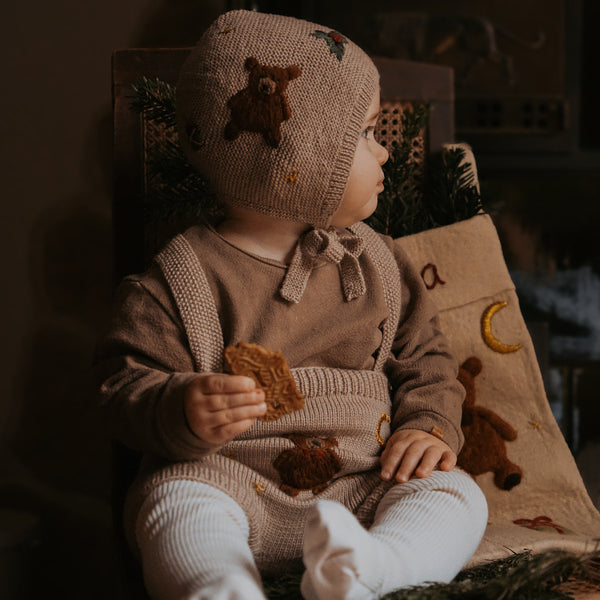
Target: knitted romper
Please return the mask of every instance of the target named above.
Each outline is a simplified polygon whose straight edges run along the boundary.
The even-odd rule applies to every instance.
[[[380,237],[366,225],[360,223],[350,228],[363,239],[368,266],[378,272],[390,315],[383,327],[382,343],[372,370],[350,370],[320,367],[292,368],[293,376],[305,399],[305,407],[270,422],[257,421],[252,427],[216,452],[198,460],[177,463],[145,464],[129,495],[126,510],[130,539],[132,524],[144,498],[154,486],[166,481],[195,480],[211,485],[231,496],[244,510],[250,525],[249,545],[262,572],[297,566],[302,553],[302,533],[307,510],[316,497],[340,502],[353,512],[365,526],[371,522],[379,500],[392,484],[383,482],[379,475],[379,456],[390,433],[391,404],[389,383],[383,368],[392,346],[400,316],[400,275],[393,255]],[[223,337],[214,301],[199,259],[185,238],[179,234],[156,258],[176,301],[198,372],[223,372]],[[296,488],[280,489],[283,481],[299,481]]]

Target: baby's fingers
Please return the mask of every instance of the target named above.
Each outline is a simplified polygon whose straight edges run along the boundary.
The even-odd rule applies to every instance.
[[[403,454],[399,465],[396,472],[395,478],[397,482],[402,483],[408,482],[415,472],[421,461],[424,454],[424,450],[423,446],[418,440],[409,445]]]
[[[211,395],[231,394],[249,392],[256,389],[256,383],[249,377],[218,373],[199,377],[194,382],[198,387],[199,391],[204,394]]]
[[[221,410],[213,411],[207,415],[206,421],[208,426],[214,429],[219,428],[242,421],[259,417],[264,415],[266,411],[266,404],[263,402],[256,404],[242,404],[234,406],[229,406]]]
[[[208,413],[220,413],[243,407],[254,407],[258,405],[264,405],[265,394],[259,388],[249,392],[222,394],[214,394],[203,396],[203,406]]]
[[[418,466],[414,471],[414,475],[419,478],[425,478],[429,477],[435,468],[440,462],[442,455],[442,451],[439,447],[431,446],[426,449]]]
[[[255,418],[237,421],[226,425],[222,427],[212,430],[207,436],[209,442],[216,444],[224,444],[230,441],[238,435],[243,433],[253,425],[255,421]]]
[[[266,406],[264,402],[256,405],[244,405],[210,413],[203,424],[205,432],[203,437],[207,442],[217,444],[222,444],[227,442],[248,429],[253,425],[257,418],[263,416],[266,412]]]
[[[445,451],[439,464],[440,470],[445,471],[452,471],[457,463],[457,457],[455,453],[451,451]]]
[[[392,444],[390,439],[381,456],[381,466],[382,464],[381,477],[386,481],[390,480],[396,475],[399,468],[405,457],[405,455],[411,444],[411,440],[399,440]]]

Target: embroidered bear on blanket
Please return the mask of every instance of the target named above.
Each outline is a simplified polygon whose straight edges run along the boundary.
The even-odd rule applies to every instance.
[[[482,371],[482,364],[479,358],[472,356],[460,366],[458,378],[465,388],[466,392],[461,425],[465,438],[464,446],[458,457],[458,466],[473,475],[480,475],[490,471],[494,473],[494,481],[497,487],[504,490],[509,490],[520,483],[523,474],[521,468],[508,459],[505,441],[514,441],[517,437],[517,431],[496,413],[485,407],[475,405],[476,396],[475,383],[475,377]]]

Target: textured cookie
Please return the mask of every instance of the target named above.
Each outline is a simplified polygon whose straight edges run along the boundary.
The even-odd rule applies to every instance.
[[[274,352],[267,350],[256,344],[241,342],[234,346],[228,346],[223,354],[232,374],[251,377],[264,392],[267,409],[266,415],[259,418],[264,421],[270,421],[275,420],[292,411],[302,409],[304,405],[304,398],[297,388],[286,361],[280,351]]]

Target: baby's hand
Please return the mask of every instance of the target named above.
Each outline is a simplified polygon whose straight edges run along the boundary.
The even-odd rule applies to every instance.
[[[388,440],[381,456],[381,477],[387,481],[394,479],[400,483],[406,483],[413,475],[419,478],[425,478],[429,476],[437,465],[442,471],[450,471],[456,466],[457,457],[447,444],[433,435],[421,430],[406,429],[396,431]]]
[[[251,378],[227,374],[203,374],[193,379],[187,384],[184,394],[184,412],[190,428],[198,437],[207,443],[221,445],[226,443],[252,426],[257,418],[266,414],[265,396],[263,391],[256,387],[255,383]]]

